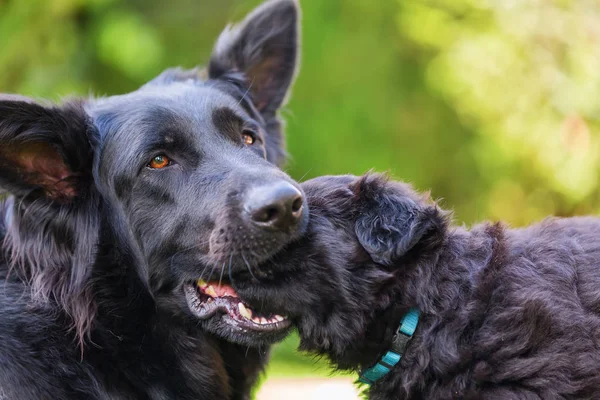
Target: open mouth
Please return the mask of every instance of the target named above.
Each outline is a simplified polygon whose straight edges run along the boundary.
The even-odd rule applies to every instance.
[[[207,319],[218,313],[222,314],[223,320],[228,323],[248,330],[264,332],[273,332],[285,329],[289,327],[291,323],[288,318],[283,316],[274,314],[268,315],[262,314],[252,309],[247,305],[243,303],[233,288],[226,283],[206,282],[202,280],[197,280],[199,281],[187,283],[184,287],[185,294],[189,308],[199,319]]]

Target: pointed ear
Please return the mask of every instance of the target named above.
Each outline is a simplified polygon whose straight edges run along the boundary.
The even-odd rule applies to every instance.
[[[80,104],[69,104],[62,107],[46,107],[25,98],[0,97],[0,191],[7,192],[17,196],[32,196],[60,202],[68,202],[74,199],[91,179],[92,150],[88,133],[88,121],[87,116]]]
[[[363,177],[352,187],[360,201],[360,213],[355,225],[355,232],[360,243],[375,262],[385,265],[392,265],[416,245],[427,237],[431,237],[431,234],[442,234],[445,230],[445,218],[440,210],[433,204],[429,204],[407,185],[399,182],[392,182],[382,175],[371,174]]]
[[[299,30],[298,26],[299,10],[297,0],[270,0],[255,9],[241,24],[226,28],[220,36],[215,46],[209,65],[209,78],[216,79],[232,73],[243,73],[255,107],[267,120],[273,117],[275,113],[283,104],[295,76],[298,54]]]

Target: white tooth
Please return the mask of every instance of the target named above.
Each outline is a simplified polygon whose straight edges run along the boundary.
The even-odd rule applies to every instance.
[[[197,286],[203,289],[204,288],[207,286],[207,282],[201,279],[198,279],[197,282]]]
[[[238,308],[241,315],[247,319],[252,319],[252,314],[251,312],[242,302],[238,303]]]
[[[212,285],[211,286],[207,286],[209,287],[205,289],[205,293],[212,297],[217,297],[215,290]]]
[[[210,298],[207,300],[207,303],[209,303],[213,302],[213,298],[212,297],[208,297]]]
[[[260,322],[260,318],[258,317],[254,317],[253,316],[252,321],[258,324],[262,323]]]
[[[265,324],[267,324],[267,319],[263,317],[260,318],[260,323],[264,325]]]
[[[284,320],[285,319],[284,317],[279,315],[275,315],[274,318],[276,321],[280,322]]]

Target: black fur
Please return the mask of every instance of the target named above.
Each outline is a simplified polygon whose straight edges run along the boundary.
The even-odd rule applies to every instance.
[[[269,341],[268,335],[233,329],[218,316],[202,322],[188,308],[183,288],[187,282],[225,276],[229,266],[261,263],[302,232],[303,224],[287,231],[267,231],[250,224],[242,213],[244,194],[251,189],[274,182],[294,182],[276,167],[284,160],[282,133],[277,114],[294,76],[298,34],[298,6],[294,0],[271,0],[257,9],[232,36],[228,29],[219,40],[208,71],[170,69],[134,93],[98,99],[74,100],[61,105],[44,105],[23,97],[6,95],[0,98],[0,191],[4,198],[0,203],[0,399],[246,399],[267,358],[267,347],[251,348]],[[151,169],[148,162],[161,153],[172,161],[165,169]],[[254,135],[255,143],[244,145],[242,133]],[[268,84],[258,85],[259,77],[269,75]]]
[[[600,399],[600,219],[589,217],[561,219],[552,218],[524,229],[508,229],[500,224],[483,224],[470,229],[449,226],[447,215],[425,196],[418,195],[408,185],[388,181],[379,174],[359,178],[349,176],[316,178],[303,184],[312,211],[307,235],[258,268],[266,276],[258,283],[241,270],[234,272],[234,286],[245,301],[268,312],[284,313],[294,318],[301,337],[301,348],[328,357],[337,368],[359,371],[375,364],[390,347],[392,336],[409,307],[417,307],[422,315],[416,332],[400,362],[391,372],[367,390],[368,398],[381,400],[404,399]]]

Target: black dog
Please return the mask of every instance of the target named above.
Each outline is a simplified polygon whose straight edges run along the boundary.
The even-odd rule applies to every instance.
[[[302,189],[275,166],[284,160],[281,129],[277,114],[295,75],[298,35],[298,9],[295,0],[275,0],[263,4],[240,25],[226,30],[218,40],[207,71],[169,70],[137,91],[121,96],[69,102],[61,106],[43,105],[14,95],[0,98],[0,188],[7,196],[0,206],[0,399],[248,399],[250,387],[263,367],[267,352],[245,346],[273,341],[285,333],[291,323],[279,315],[248,315],[228,285],[214,288],[204,285],[214,296],[208,299],[197,286],[198,278],[215,279],[226,277],[231,266],[261,263],[303,232],[306,225]]]
[[[311,212],[307,234],[273,259],[259,267],[264,277],[257,281],[239,268],[233,272],[234,287],[245,301],[264,312],[282,313],[293,318],[299,329],[302,349],[328,356],[337,368],[354,370],[362,374],[362,381],[373,384],[367,393],[373,399],[600,399],[600,218],[551,219],[524,229],[507,229],[498,224],[483,224],[470,230],[449,227],[446,213],[405,184],[388,181],[380,175],[368,175],[362,178],[347,176],[318,178],[303,184]],[[412,339],[415,317],[421,315]],[[396,333],[402,321],[402,333]]]

